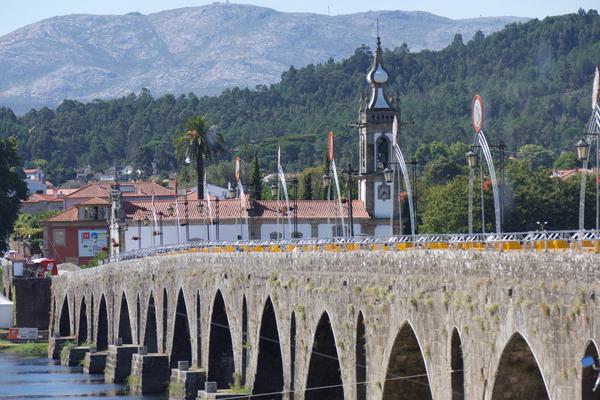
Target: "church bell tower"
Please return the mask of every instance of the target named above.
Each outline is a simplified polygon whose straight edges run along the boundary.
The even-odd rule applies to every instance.
[[[386,183],[382,171],[393,161],[392,152],[392,129],[394,117],[400,120],[399,113],[390,102],[387,94],[388,74],[384,66],[380,38],[378,34],[377,45],[372,66],[368,72],[367,79],[370,86],[370,92],[367,101],[361,101],[359,113],[359,172],[361,176],[358,179],[359,199],[363,201],[369,214],[373,218],[389,218],[394,211],[390,184]]]

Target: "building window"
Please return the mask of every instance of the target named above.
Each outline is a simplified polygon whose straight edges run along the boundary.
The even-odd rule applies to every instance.
[[[81,207],[79,213],[79,220],[92,220],[96,221],[101,220],[106,220],[108,217],[108,207],[90,206],[92,207]]]
[[[332,228],[332,236],[335,237],[341,237],[345,236],[344,226],[340,225],[334,225]]]
[[[270,233],[270,239],[272,240],[281,239],[282,237],[282,236],[281,232],[275,232],[275,231]]]
[[[292,238],[297,239],[302,238],[303,236],[302,232],[294,231],[292,234]]]
[[[66,240],[66,234],[65,229],[55,229],[51,232],[53,232],[52,237],[52,241],[54,246],[65,246]]]

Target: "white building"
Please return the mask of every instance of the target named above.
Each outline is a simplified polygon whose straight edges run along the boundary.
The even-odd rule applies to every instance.
[[[24,169],[26,176],[26,181],[29,193],[30,194],[46,194],[47,186],[45,182],[43,170],[39,168],[32,168],[30,169]]]

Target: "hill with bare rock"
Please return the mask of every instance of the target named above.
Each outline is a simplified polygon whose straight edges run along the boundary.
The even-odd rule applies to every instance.
[[[290,66],[300,67],[332,58],[337,60],[348,57],[362,44],[373,45],[378,17],[385,46],[392,49],[406,43],[413,52],[425,49],[438,50],[450,44],[455,34],[460,33],[467,41],[480,29],[485,35],[500,30],[509,23],[528,20],[515,17],[500,17],[454,20],[423,12],[381,11],[333,16],[303,13],[285,13],[266,8],[247,5],[215,3],[207,6],[175,9],[148,15],[133,13],[125,15],[66,15],[43,20],[0,37],[0,105],[9,106],[20,114],[35,106],[55,106],[65,98],[87,101],[97,98],[112,98],[147,88],[154,94],[175,93],[217,94],[229,86],[253,87],[257,85],[275,83]]]

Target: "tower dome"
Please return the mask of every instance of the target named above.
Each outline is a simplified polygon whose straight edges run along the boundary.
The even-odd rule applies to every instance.
[[[367,77],[367,81],[371,84],[383,84],[387,83],[388,79],[388,74],[383,65],[381,42],[379,36],[377,39],[377,47],[373,65],[368,72]]]
[[[377,40],[377,46],[372,66],[367,75],[367,80],[371,87],[371,94],[368,106],[369,109],[392,109],[386,97],[384,88],[387,86],[389,75],[383,64],[382,50],[380,37],[378,35]]]

